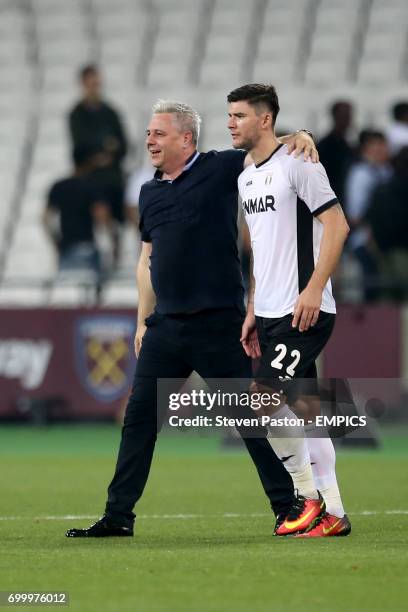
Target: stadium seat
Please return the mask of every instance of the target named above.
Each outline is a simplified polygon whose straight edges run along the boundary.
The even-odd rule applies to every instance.
[[[398,64],[398,57],[401,61],[404,48],[406,43],[404,33],[390,32],[373,33],[372,31],[367,35],[363,49],[364,57],[373,59],[378,58],[388,58]]]
[[[241,74],[241,67],[231,59],[231,61],[220,61],[212,63],[206,61],[202,67],[201,73],[200,84],[203,87],[219,88],[220,84],[225,86],[224,92],[237,86],[240,80]]]
[[[31,251],[35,252],[38,246],[48,242],[48,236],[47,236],[43,226],[39,223],[33,223],[26,225],[20,223],[18,226],[13,238],[12,249],[23,252],[26,251]]]
[[[140,57],[142,50],[142,41],[139,39],[122,37],[120,38],[112,38],[101,46],[101,57],[104,75],[105,74],[109,75],[112,69],[117,69],[119,65],[123,65],[127,68],[131,67],[136,68],[136,64]]]
[[[0,307],[4,308],[9,307],[24,307],[31,308],[35,306],[46,306],[48,303],[48,290],[41,286],[22,286],[14,287],[11,285],[0,286]]]
[[[33,223],[37,223],[41,222],[45,208],[46,198],[46,193],[47,189],[45,187],[39,196],[37,193],[27,192],[23,199],[21,203],[20,214],[20,218],[19,222],[28,224]]]
[[[125,15],[130,11],[134,10],[138,10],[141,6],[137,6],[134,0],[115,0],[114,4],[111,0],[91,0],[93,8],[96,14],[109,13]]]
[[[94,275],[86,272],[81,275],[77,270],[75,274],[65,273],[59,273],[56,278],[55,282],[50,290],[49,301],[50,306],[66,307],[83,306],[90,306],[94,305],[96,301],[95,286],[96,279]]]
[[[359,76],[359,82],[368,85],[377,85],[389,83],[398,83],[403,75],[401,66],[396,62],[394,58],[385,59],[377,58],[372,59],[367,57],[360,65]]]
[[[299,2],[293,3],[286,3],[280,6],[276,6],[275,2],[269,2],[266,8],[263,20],[263,34],[272,38],[276,35],[280,37],[285,36],[287,40],[289,34],[292,41],[295,34],[301,30],[305,16],[304,13],[307,3],[305,0],[299,0]],[[287,44],[285,48],[291,48]]]
[[[72,14],[72,12],[82,10],[82,0],[71,0],[68,2],[55,2],[55,0],[34,0],[33,5],[34,11],[42,15],[57,14],[61,20],[65,19],[66,15]]]
[[[277,84],[281,82],[293,81],[295,76],[295,62],[294,58],[290,58],[290,53],[288,58],[282,58],[282,60],[276,59],[269,60],[259,59],[254,66],[253,78],[254,82],[260,82]]]
[[[56,257],[50,245],[46,242],[36,245],[35,249],[25,250],[19,250],[13,247],[8,254],[4,272],[4,280],[9,281],[19,281],[23,283],[30,281],[44,282],[53,277],[56,271]]]
[[[104,285],[101,297],[101,305],[105,306],[126,307],[134,308],[138,301],[138,294],[135,282],[128,282],[113,281]]]
[[[49,185],[72,170],[66,120],[67,113],[78,97],[77,72],[84,63],[97,62],[101,66],[107,98],[119,109],[141,151],[151,106],[159,97],[183,100],[195,106],[204,117],[200,147],[204,149],[230,147],[230,138],[226,125],[226,93],[244,81],[273,82],[278,90],[282,107],[276,127],[283,131],[307,127],[319,135],[328,128],[327,107],[337,96],[348,97],[356,104],[356,126],[371,124],[385,127],[388,120],[387,109],[392,102],[406,95],[406,25],[408,21],[407,0],[373,0],[369,2],[346,0],[214,0],[198,3],[187,0],[68,0],[33,0],[27,4],[31,10],[22,10],[22,2],[0,1],[0,169],[0,242],[8,231],[11,242],[4,271],[6,278],[51,279],[56,272],[55,254],[47,241],[35,251],[41,232],[41,219]],[[135,244],[125,246],[120,272],[133,276]]]
[[[343,82],[347,81],[349,74],[349,67],[342,57],[332,58],[326,58],[324,57],[317,59],[313,62],[309,62],[306,71],[306,82],[310,85],[321,85],[330,84],[338,82]]]
[[[156,62],[151,66],[148,83],[150,87],[154,87],[159,89],[174,84],[174,80],[175,76],[183,83],[187,81],[188,69],[184,60],[171,60],[167,62]]]
[[[382,6],[375,2],[374,3],[369,18],[369,30],[379,33],[386,32],[396,32],[399,30],[404,30],[404,23],[405,25],[408,14],[408,7],[406,3],[388,3]]]
[[[67,37],[69,38],[57,39],[52,45],[49,41],[45,46],[39,46],[39,58],[42,63],[47,66],[55,66],[61,71],[67,73],[70,69],[71,75],[82,65],[91,59],[93,55],[93,48],[90,42],[79,37]]]
[[[77,13],[65,14],[63,20],[60,14],[51,12],[38,15],[35,21],[35,26],[38,39],[40,46],[45,48],[48,44],[53,42],[62,38],[79,38],[80,34],[85,32],[85,23],[83,13]]]

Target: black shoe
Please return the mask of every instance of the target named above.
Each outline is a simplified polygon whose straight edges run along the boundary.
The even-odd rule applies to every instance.
[[[68,537],[76,538],[81,537],[99,537],[122,536],[133,536],[133,525],[132,527],[120,525],[116,523],[104,514],[101,518],[88,528],[81,529],[77,528],[70,529],[64,534]]]

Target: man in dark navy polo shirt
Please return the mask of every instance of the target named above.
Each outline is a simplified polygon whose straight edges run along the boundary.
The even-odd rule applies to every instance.
[[[148,476],[158,431],[164,415],[158,414],[157,397],[157,378],[185,379],[195,370],[202,378],[251,378],[251,360],[242,349],[240,338],[245,311],[243,302],[244,296],[237,246],[237,178],[243,169],[246,153],[238,150],[197,152],[200,118],[192,108],[180,103],[160,101],[153,109],[153,115],[148,127],[146,142],[152,163],[157,170],[154,178],[142,186],[140,201],[140,224],[142,240],[142,250],[137,270],[139,296],[138,319],[135,347],[138,360],[132,391],[127,407],[115,475],[108,489],[108,498],[104,516],[88,529],[72,529],[67,532],[67,537],[93,537],[133,535],[134,505],[142,495]],[[298,518],[302,516],[304,506],[299,498],[295,499],[291,477],[264,437],[243,439],[257,469],[261,482],[279,522],[290,513]],[[300,135],[292,139],[292,147],[314,155],[314,145],[310,136]]]

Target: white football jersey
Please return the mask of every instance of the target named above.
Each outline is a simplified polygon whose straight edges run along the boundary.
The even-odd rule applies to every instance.
[[[254,306],[256,315],[269,318],[277,318],[292,313],[299,294],[306,286],[312,274],[319,255],[323,226],[315,217],[339,201],[331,188],[325,169],[320,163],[305,162],[302,155],[298,158],[287,154],[287,145],[280,145],[269,158],[257,166],[254,164],[246,168],[239,177],[238,186],[244,215],[250,232],[254,263],[255,291]],[[323,291],[321,310],[328,313],[335,313],[336,309],[330,279]]]

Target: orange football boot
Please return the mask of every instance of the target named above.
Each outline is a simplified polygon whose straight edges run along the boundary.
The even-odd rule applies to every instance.
[[[351,532],[351,524],[346,514],[341,518],[335,516],[328,513],[325,513],[316,520],[315,524],[311,529],[307,529],[305,532],[297,534],[295,537],[304,538],[331,537],[336,536],[348,536]]]
[[[315,524],[316,520],[325,510],[325,504],[323,499],[319,492],[319,498],[316,500],[312,499],[308,499],[300,495],[297,496],[286,517],[279,518],[275,527],[274,535],[279,536],[284,536],[298,533],[312,528]]]

